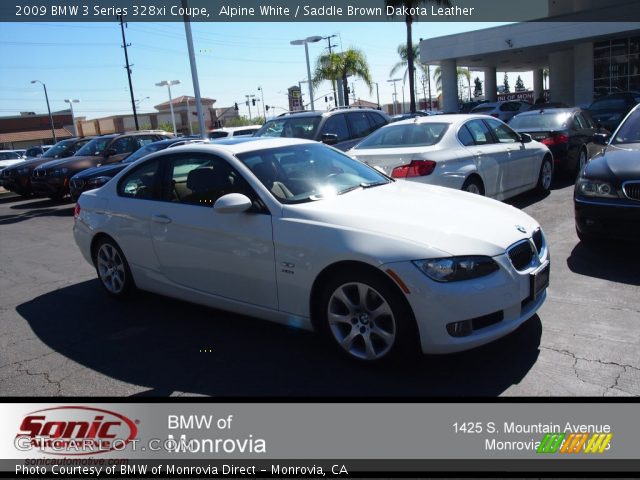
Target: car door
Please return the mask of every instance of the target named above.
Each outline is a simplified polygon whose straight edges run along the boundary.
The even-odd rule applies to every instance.
[[[131,136],[116,137],[108,146],[105,151],[102,161],[103,164],[115,163],[124,159],[136,149],[133,139]]]
[[[260,210],[241,213],[219,213],[212,208],[216,200],[227,193],[242,193],[257,199],[256,195],[243,177],[224,159],[216,155],[203,153],[179,153],[164,158],[166,167],[164,201],[157,204],[151,214],[151,238],[162,274],[171,282],[186,288],[233,300],[273,309],[278,308],[271,217],[268,212]]]
[[[520,135],[505,124],[497,120],[487,118],[486,122],[491,129],[502,149],[506,154],[506,159],[504,165],[505,171],[504,178],[505,192],[509,192],[531,184],[535,177],[534,170],[538,168],[537,155],[531,150],[527,150],[524,143],[520,142]]]
[[[351,148],[370,133],[377,128],[376,126],[371,124],[365,111],[358,111],[354,112],[348,112],[346,115],[350,133],[350,140],[336,145],[336,147],[344,151],[345,151]]]
[[[497,143],[487,125],[480,119],[474,119],[465,123],[463,127],[467,128],[473,139],[473,144],[466,148],[474,155],[477,169],[483,180],[485,191],[485,195],[495,198],[499,198],[506,188],[506,169],[505,164],[507,160],[507,155],[505,150],[501,145]]]

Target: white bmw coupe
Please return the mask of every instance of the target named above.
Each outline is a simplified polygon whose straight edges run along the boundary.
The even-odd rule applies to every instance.
[[[347,355],[365,362],[381,361],[418,348],[427,353],[455,352],[485,344],[509,333],[533,315],[544,302],[549,281],[549,252],[538,222],[516,208],[472,194],[434,186],[394,180],[324,144],[298,139],[235,139],[207,145],[192,145],[164,150],[137,161],[99,189],[83,193],[75,208],[74,237],[85,258],[96,268],[99,279],[109,295],[125,296],[137,288],[217,308],[323,332]]]

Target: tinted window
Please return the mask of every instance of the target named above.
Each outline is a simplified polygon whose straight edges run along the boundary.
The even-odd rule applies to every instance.
[[[358,149],[410,147],[423,146],[430,146],[438,143],[442,138],[449,125],[445,123],[411,123],[407,124],[393,124],[387,127],[379,129],[370,135],[357,146]]]
[[[378,128],[387,124],[388,123],[386,119],[381,115],[376,113],[369,112],[367,114],[371,122],[375,127],[376,128]]]
[[[34,147],[29,149],[27,149],[25,155],[28,157],[34,157],[42,154],[43,150],[39,147]]]
[[[495,135],[500,143],[514,143],[520,141],[519,135],[506,125],[496,120],[491,119],[487,119],[487,123],[489,124]]]
[[[463,125],[460,129],[458,133],[458,140],[465,146],[470,146],[474,144],[474,140],[466,125]]]
[[[223,138],[228,136],[230,134],[226,131],[216,131],[212,132],[209,132],[209,138],[212,139]]]
[[[143,136],[139,136],[133,137],[133,141],[134,145],[136,148],[133,150],[137,150],[137,149],[150,144],[158,140],[159,139],[155,136],[147,135],[141,135]]]
[[[509,126],[514,129],[522,131],[529,129],[563,129],[567,127],[567,122],[571,117],[570,113],[554,113],[550,113],[523,114],[515,116],[509,123]]]
[[[472,136],[475,144],[478,145],[493,143],[493,140],[489,131],[486,125],[480,120],[472,120],[465,124]]]
[[[349,132],[346,121],[345,115],[335,115],[328,118],[323,127],[320,135],[329,134],[334,134],[338,136],[338,141],[344,141],[349,139]]]
[[[634,143],[640,143],[640,110],[636,109],[620,126],[615,137],[611,141],[612,144]]]
[[[95,138],[90,141],[85,145],[77,151],[76,155],[81,156],[87,156],[98,155],[102,153],[108,144],[111,140],[111,138]]]
[[[354,112],[347,115],[347,121],[349,122],[351,131],[352,138],[358,138],[366,136],[374,130],[374,129],[370,123],[365,112]]]
[[[517,111],[520,109],[521,104],[518,102],[506,102],[500,106],[500,110],[502,111],[506,111],[510,112]]]
[[[245,135],[252,135],[258,129],[254,128],[250,128],[252,129],[245,129],[237,130],[234,132],[234,136]]]
[[[596,126],[588,112],[584,111],[582,111],[579,115],[582,117],[583,121],[587,126],[587,128],[591,129],[595,129],[597,127]]]
[[[118,194],[125,197],[137,198],[150,200],[151,199],[160,199],[159,188],[159,161],[156,160],[147,162],[130,172],[120,180],[118,187]]]
[[[109,149],[115,150],[116,154],[121,154],[128,153],[133,151],[132,138],[130,137],[122,137],[115,140],[109,145]]]

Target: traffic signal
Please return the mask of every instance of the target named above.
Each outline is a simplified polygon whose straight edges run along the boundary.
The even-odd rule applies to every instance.
[[[265,106],[266,111],[269,111],[270,106],[268,105]]]
[[[239,109],[237,101],[234,105],[234,110],[236,111],[240,110]]]
[[[255,106],[256,104],[256,100],[254,99],[252,99],[252,106]]]

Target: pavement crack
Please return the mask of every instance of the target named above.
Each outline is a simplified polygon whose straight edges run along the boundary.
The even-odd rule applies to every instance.
[[[57,389],[56,395],[60,395],[62,390],[61,382],[53,380],[50,376],[48,372],[32,372],[27,368],[18,368],[17,370],[22,373],[26,373],[29,376],[42,376],[49,384],[54,385]]]

